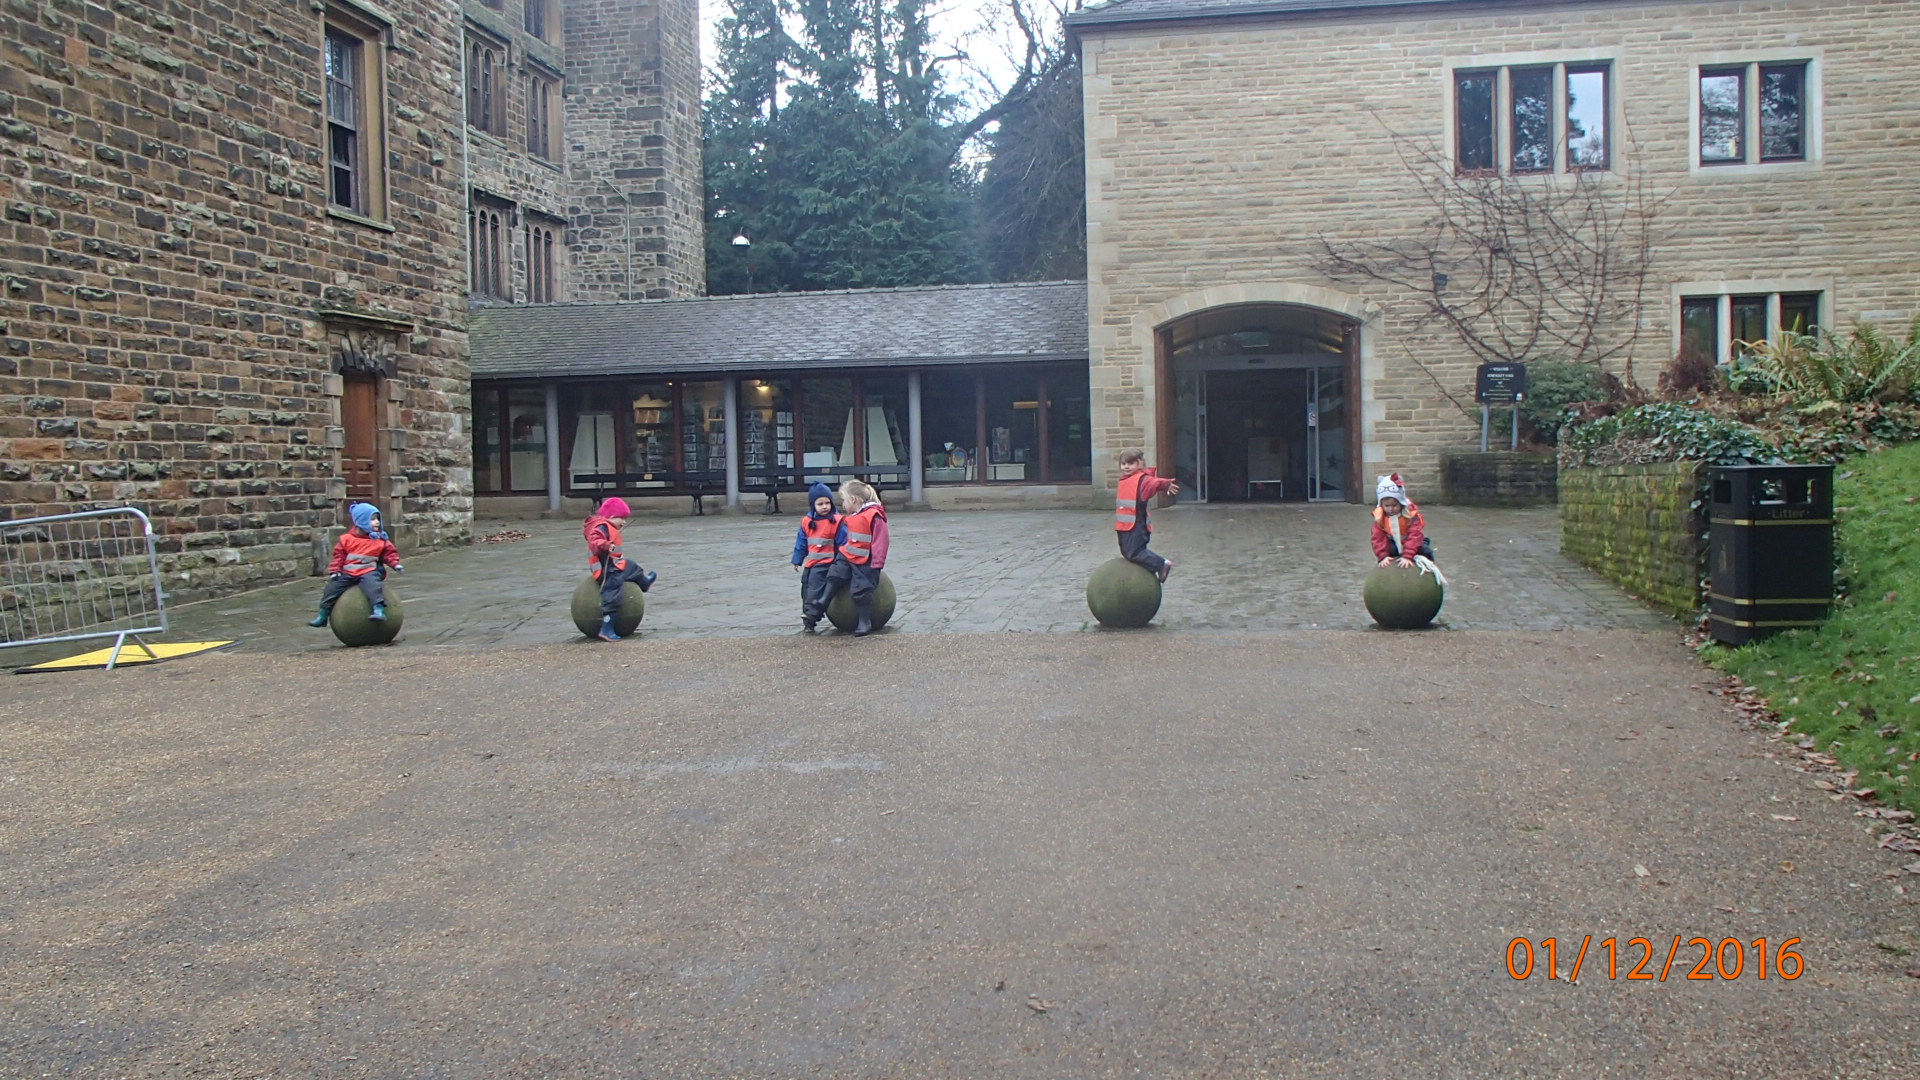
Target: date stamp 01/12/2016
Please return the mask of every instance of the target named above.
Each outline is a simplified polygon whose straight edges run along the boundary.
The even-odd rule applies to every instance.
[[[1805,962],[1798,950],[1801,940],[1798,936],[1774,943],[1764,936],[1747,941],[1735,938],[1715,939],[1674,935],[1661,961],[1661,950],[1646,937],[1594,939],[1592,934],[1579,939],[1544,938],[1536,942],[1524,937],[1511,939],[1506,952],[1507,973],[1519,982],[1537,976],[1550,980],[1577,982],[1583,974],[1614,980],[1665,982],[1670,978],[1699,981],[1734,980],[1741,978],[1796,980],[1805,972]],[[1560,966],[1572,953],[1570,968]]]

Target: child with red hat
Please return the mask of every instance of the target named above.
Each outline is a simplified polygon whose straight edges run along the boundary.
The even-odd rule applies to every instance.
[[[1417,506],[1409,499],[1403,482],[1398,474],[1378,477],[1371,544],[1380,566],[1385,566],[1396,561],[1403,567],[1413,567],[1416,555],[1432,561],[1434,550],[1431,541],[1425,534],[1425,522]]]
[[[621,641],[615,625],[615,616],[619,609],[622,589],[627,582],[633,582],[645,593],[657,579],[657,574],[646,570],[623,555],[621,530],[630,518],[630,507],[620,497],[609,497],[601,503],[596,513],[586,519],[582,530],[588,547],[592,577],[601,584],[601,603],[602,623],[596,636],[603,641]]]

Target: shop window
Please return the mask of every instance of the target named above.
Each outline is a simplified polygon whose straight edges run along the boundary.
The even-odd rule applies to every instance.
[[[625,470],[629,475],[625,488],[662,488],[668,485],[666,477],[654,478],[652,474],[669,472],[673,466],[674,439],[672,389],[670,383],[638,383],[629,389],[631,433],[626,450]]]
[[[840,469],[853,467],[857,462],[856,432],[853,418],[854,392],[852,378],[810,378],[803,379],[800,386],[799,427],[806,480],[837,484],[841,477]]]
[[[869,481],[904,486],[909,482],[908,378],[904,375],[864,375],[859,379],[861,425],[858,431],[859,464],[867,468],[861,475]],[[897,466],[899,470],[892,472],[874,467]]]
[[[755,379],[742,381],[739,394],[741,433],[741,480],[744,487],[751,488],[772,483],[791,484],[797,476],[795,454],[796,438],[792,380],[779,379]]]
[[[629,400],[623,398],[623,388],[616,385],[592,385],[566,388],[562,396],[562,445],[566,452],[563,470],[568,488],[575,492],[592,494],[609,493],[621,486],[622,474],[619,449],[622,437],[620,420]]]
[[[475,387],[472,392],[473,406],[472,430],[475,491],[481,493],[496,493],[502,490],[501,395],[498,389]]]
[[[1713,166],[1806,161],[1808,154],[1807,126],[1809,65],[1807,61],[1702,67],[1698,73],[1698,161],[1701,166]]]
[[[922,376],[922,428],[926,460],[924,476],[928,483],[968,482],[978,479],[975,448],[979,445],[979,417],[977,407],[978,378],[971,374],[928,374]]]
[[[680,459],[678,471],[689,474],[712,474],[715,480],[724,481],[727,459],[724,382],[692,382],[678,385],[680,407]]]
[[[547,433],[544,391],[535,388],[510,390],[506,396],[509,441],[508,445],[506,487],[515,492],[537,492],[546,490]]]
[[[1047,469],[1046,481],[1058,483],[1086,483],[1092,480],[1091,454],[1089,374],[1085,366],[1048,368],[1042,375],[1042,389],[1045,406]]]
[[[1037,374],[1030,371],[999,372],[983,375],[986,424],[986,479],[1000,481],[1040,480],[1040,400]]]
[[[1454,148],[1456,171],[1463,175],[1496,173],[1503,159],[1509,174],[1528,174],[1606,169],[1609,165],[1609,65],[1603,64],[1562,64],[1454,72]]]
[[[345,7],[328,7],[324,25],[324,66],[329,198],[333,208],[372,218],[384,218],[383,86],[382,43],[388,30]]]
[[[1723,365],[1737,359],[1753,344],[1764,342],[1780,332],[1813,333],[1817,328],[1821,293],[1757,293],[1735,295],[1682,297],[1680,315],[1680,355],[1690,358],[1704,358]]]

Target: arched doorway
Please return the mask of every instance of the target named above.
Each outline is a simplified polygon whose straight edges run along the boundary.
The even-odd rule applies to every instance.
[[[1317,307],[1259,302],[1212,308],[1175,319],[1159,328],[1157,349],[1162,408],[1159,460],[1170,464],[1183,489],[1181,502],[1304,501],[1354,501],[1359,451],[1359,379],[1357,323]]]

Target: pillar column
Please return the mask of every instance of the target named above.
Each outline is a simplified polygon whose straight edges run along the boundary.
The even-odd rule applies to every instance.
[[[910,502],[916,504],[924,502],[924,473],[925,463],[923,449],[922,408],[922,375],[915,371],[908,374],[909,442],[910,468]]]
[[[560,428],[559,419],[559,397],[557,384],[549,383],[545,387],[546,476],[549,511],[559,512],[562,504]]]
[[[726,439],[726,506],[737,507],[740,501],[740,481],[741,461],[738,419],[738,380],[730,377],[724,381],[724,424]]]

